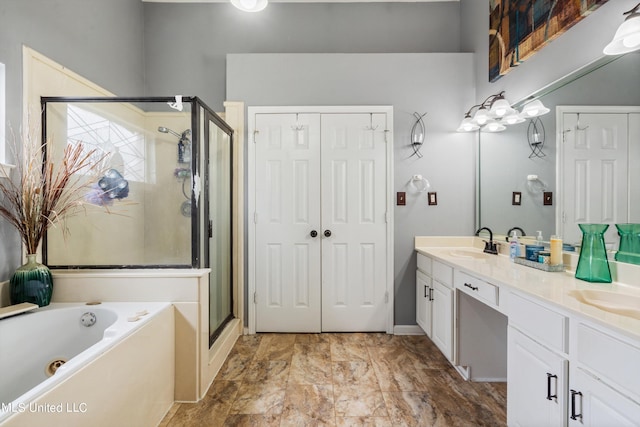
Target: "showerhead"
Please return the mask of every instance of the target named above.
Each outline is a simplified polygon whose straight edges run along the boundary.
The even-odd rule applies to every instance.
[[[170,133],[174,135],[179,138],[182,138],[182,135],[166,127],[160,126],[159,128],[158,126],[158,131],[162,133]]]

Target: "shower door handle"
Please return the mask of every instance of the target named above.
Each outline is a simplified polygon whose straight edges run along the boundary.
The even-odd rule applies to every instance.
[[[310,236],[313,238],[317,237],[318,233],[316,230],[312,230],[310,233]]]

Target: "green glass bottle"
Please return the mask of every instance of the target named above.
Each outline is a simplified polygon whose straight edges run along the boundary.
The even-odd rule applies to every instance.
[[[611,283],[612,279],[608,262],[604,238],[604,234],[610,225],[605,224],[578,224],[583,234],[578,263],[575,275],[576,278],[590,282],[599,283]]]
[[[640,265],[640,224],[635,224],[629,223],[627,224],[616,224],[616,227],[620,236],[620,242],[619,249],[615,255],[616,261]]]

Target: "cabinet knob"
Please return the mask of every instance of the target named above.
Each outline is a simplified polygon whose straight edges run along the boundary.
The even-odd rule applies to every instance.
[[[310,236],[313,238],[317,237],[318,233],[316,230],[312,230],[310,233]]]
[[[330,237],[332,234],[331,230],[328,230],[328,229],[324,231],[324,236],[326,237]]]

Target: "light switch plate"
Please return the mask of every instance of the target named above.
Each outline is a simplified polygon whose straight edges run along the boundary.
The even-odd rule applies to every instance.
[[[428,205],[437,205],[437,192],[428,192]]]
[[[404,192],[397,192],[397,204],[398,206],[402,206],[406,205],[406,193]]]
[[[513,192],[512,195],[512,205],[517,206],[521,206],[522,196],[521,192]]]
[[[553,193],[551,192],[544,192],[543,195],[543,205],[553,205]]]

